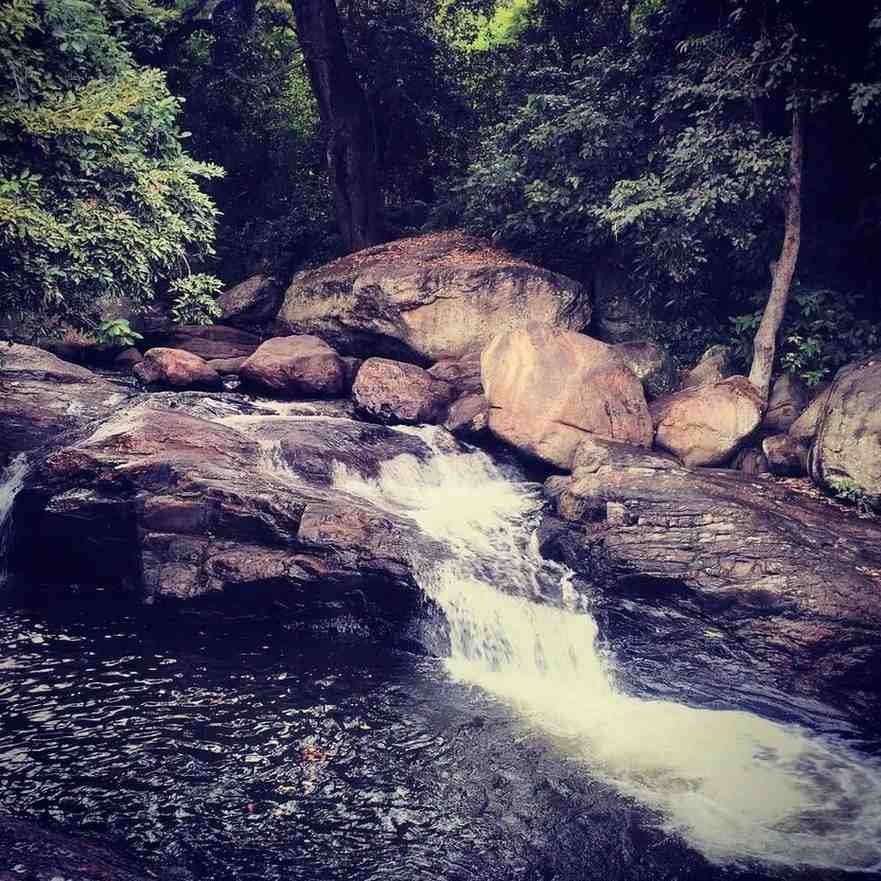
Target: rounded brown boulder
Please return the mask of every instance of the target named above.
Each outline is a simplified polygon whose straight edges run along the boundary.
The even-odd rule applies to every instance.
[[[875,505],[881,504],[881,352],[841,369],[836,377],[820,419],[811,457],[811,474],[816,481],[834,490],[845,489],[854,494],[859,494]]]
[[[483,385],[490,405],[489,426],[494,435],[533,456],[565,469],[571,468],[575,450],[588,434],[648,447],[652,440],[652,426],[641,382],[611,346],[581,334],[560,330],[548,325],[531,322],[525,326],[497,335],[484,352],[481,359]]]
[[[334,397],[343,395],[346,377],[346,366],[336,351],[319,338],[309,335],[296,335],[270,339],[261,345],[242,365],[239,372],[241,379],[250,386],[277,394]]]
[[[176,389],[218,389],[222,387],[221,376],[199,356],[184,350],[159,347],[151,349],[146,352],[142,361],[134,366],[133,371],[141,381],[150,385],[158,385]]]
[[[415,365],[383,358],[370,358],[365,361],[358,372],[353,388],[353,396],[357,409],[363,414],[378,421],[391,424],[398,423],[413,424],[442,422],[453,396],[453,387],[448,383],[434,378],[425,370]]]
[[[711,466],[723,464],[759,426],[763,412],[763,402],[757,391],[745,377],[735,376],[723,381],[684,390],[652,402],[650,409],[655,428],[655,444],[677,456],[684,464],[692,466]]]

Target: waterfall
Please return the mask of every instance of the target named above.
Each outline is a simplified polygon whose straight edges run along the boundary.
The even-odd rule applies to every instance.
[[[719,864],[756,861],[785,865],[881,872],[881,767],[845,744],[795,726],[772,722],[749,712],[701,709],[666,701],[638,699],[613,688],[610,664],[598,645],[598,631],[587,601],[574,593],[570,570],[540,557],[533,536],[542,508],[538,487],[504,471],[482,452],[462,451],[437,429],[399,429],[419,435],[433,450],[426,462],[404,454],[383,464],[379,476],[371,481],[336,465],[335,485],[395,514],[407,516],[451,551],[448,559],[417,561],[419,584],[447,615],[452,653],[445,663],[453,679],[481,688],[516,707],[574,761],[656,812],[664,829],[681,837],[711,860]]]
[[[4,586],[8,577],[7,562],[12,526],[12,511],[15,499],[23,484],[27,471],[27,463],[24,455],[18,455],[0,475],[0,589]]]

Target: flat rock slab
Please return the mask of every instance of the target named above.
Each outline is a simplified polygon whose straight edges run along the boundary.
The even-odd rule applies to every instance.
[[[162,598],[190,601],[205,597],[272,597],[288,606],[337,611],[353,602],[357,613],[385,623],[406,621],[420,595],[414,577],[414,552],[440,553],[411,521],[391,515],[333,485],[334,461],[363,476],[377,475],[382,462],[402,453],[426,454],[429,450],[418,438],[334,417],[274,417],[242,412],[233,395],[224,406],[233,412],[210,421],[148,399],[116,414],[76,443],[60,448],[35,465],[17,500],[12,568],[30,583],[125,585],[147,601]],[[210,410],[192,393],[189,408]]]
[[[790,492],[770,479],[751,479],[736,472],[684,468],[670,458],[629,446],[595,442],[592,449],[582,451],[571,478],[557,478],[552,488],[558,515],[569,523],[567,563],[615,593],[635,587],[663,596],[681,590],[756,661],[756,675],[765,675],[777,688],[877,715],[881,647],[881,526],[843,515],[826,504]]]

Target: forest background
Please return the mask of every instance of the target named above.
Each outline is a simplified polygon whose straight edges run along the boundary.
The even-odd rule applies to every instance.
[[[287,280],[297,271],[373,243],[455,226],[491,238],[521,256],[572,276],[593,288],[623,284],[647,331],[685,365],[715,342],[733,342],[747,367],[770,290],[786,285],[785,316],[773,364],[819,384],[841,365],[881,347],[881,3],[850,0],[459,0],[4,0],[0,14],[0,321],[19,339],[32,339],[66,325],[96,331],[115,297],[136,305],[161,299],[182,324],[211,321],[218,291],[260,271]],[[795,254],[786,249],[797,226]]]

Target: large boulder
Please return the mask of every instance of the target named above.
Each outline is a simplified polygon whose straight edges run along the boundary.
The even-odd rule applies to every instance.
[[[873,356],[844,368],[837,374],[821,416],[811,454],[811,474],[816,481],[832,489],[841,489],[843,485],[850,490],[861,494],[872,504],[881,505],[881,351]]]
[[[485,350],[481,358],[483,386],[490,405],[489,426],[495,435],[530,455],[565,469],[571,467],[575,450],[587,434],[649,446],[652,440],[652,426],[641,383],[610,346],[586,336],[530,321],[526,326],[499,334]]]
[[[60,434],[111,414],[132,394],[129,390],[103,379],[86,368],[69,363],[42,349],[24,345],[0,343],[0,465],[9,456],[41,446]]]
[[[346,377],[345,366],[338,354],[320,338],[307,335],[299,335],[271,339],[265,342],[243,363],[238,374],[247,385],[277,394],[294,397],[301,395],[320,397],[335,397],[343,394]]]
[[[565,526],[552,543],[555,552],[590,581],[598,615],[606,605],[633,622],[627,638],[643,646],[656,639],[668,679],[676,666],[687,676],[717,648],[715,662],[733,684],[735,673],[746,688],[762,682],[793,696],[816,698],[878,716],[878,672],[881,654],[881,527],[849,516],[825,502],[792,493],[785,485],[728,471],[684,468],[668,457],[636,447],[592,439],[591,449],[580,451],[573,475],[556,479],[548,491]]]
[[[702,466],[721,465],[727,461],[760,424],[763,411],[763,403],[760,395],[745,377],[736,376],[716,383],[687,389],[651,402],[650,409],[655,429],[655,445],[674,453],[685,465]]]
[[[799,443],[809,446],[815,438],[821,418],[828,402],[832,386],[830,382],[816,392],[815,396],[802,413],[789,427],[788,432]]]
[[[152,348],[145,353],[142,361],[133,366],[133,372],[145,384],[177,389],[196,389],[212,390],[222,388],[221,376],[199,356],[184,350],[164,348]]]
[[[680,381],[680,389],[696,388],[705,385],[717,383],[733,375],[733,354],[730,347],[722,345],[714,345],[705,352],[697,364],[683,375]]]
[[[219,322],[248,330],[256,326],[266,325],[274,319],[280,307],[284,294],[284,287],[276,278],[262,274],[257,274],[222,292],[217,299],[223,311]]]
[[[366,357],[377,355],[423,364],[478,354],[496,334],[534,319],[566,329],[582,330],[591,318],[588,297],[582,286],[570,278],[518,261],[490,244],[453,232],[397,241],[361,251],[319,268],[298,274],[288,289],[278,319],[292,332],[320,335],[342,353]]]
[[[261,343],[261,337],[237,328],[223,325],[194,326],[177,326],[173,330],[157,335],[148,335],[147,340],[151,347],[172,348],[184,350],[197,355],[207,361],[212,360],[248,357],[254,353]]]
[[[677,373],[674,361],[668,352],[652,340],[643,339],[615,344],[614,351],[642,382],[646,395],[649,400],[674,391],[676,387]]]
[[[774,382],[771,388],[766,412],[762,422],[762,430],[771,433],[777,433],[786,432],[804,411],[811,400],[811,393],[806,383],[796,375],[790,374],[782,374]]]
[[[363,363],[355,379],[352,392],[356,407],[362,415],[381,422],[412,424],[428,423],[435,424],[443,421],[454,393],[453,388],[449,383],[436,379],[423,369],[415,365],[382,358],[370,358]]]
[[[202,597],[270,597],[290,608],[330,615],[376,611],[383,621],[404,617],[418,596],[411,552],[434,553],[412,522],[401,520],[336,487],[334,462],[342,463],[353,475],[375,476],[382,461],[399,454],[428,455],[429,450],[418,438],[338,418],[243,416],[226,425],[167,408],[161,395],[120,411],[83,438],[53,452],[33,467],[17,499],[11,566],[29,584],[88,584],[130,589],[147,602],[163,597],[187,602]],[[236,398],[225,396],[220,410],[229,410]]]

